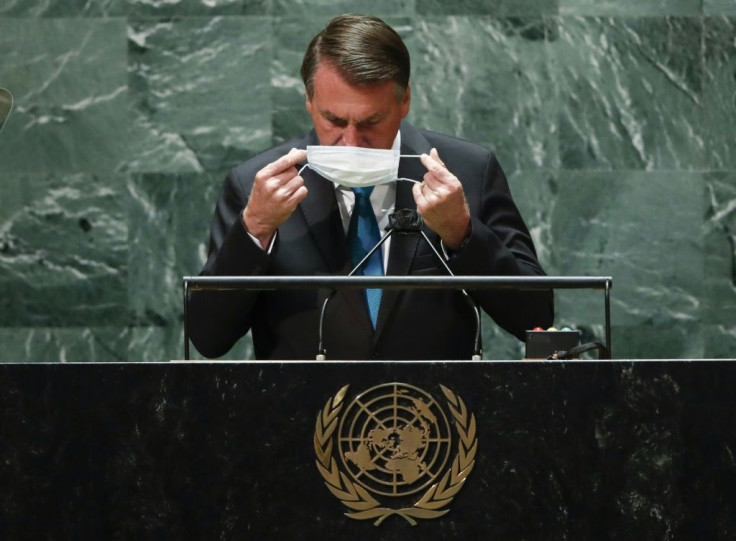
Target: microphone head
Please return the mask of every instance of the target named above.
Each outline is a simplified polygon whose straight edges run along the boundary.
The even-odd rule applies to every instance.
[[[0,87],[0,131],[2,131],[3,126],[11,111],[13,103],[13,98],[11,93],[6,89]]]
[[[423,222],[422,218],[416,210],[403,208],[405,209],[399,209],[389,215],[389,223],[385,230],[393,230],[393,232],[401,234],[404,233],[418,233],[421,229]]]

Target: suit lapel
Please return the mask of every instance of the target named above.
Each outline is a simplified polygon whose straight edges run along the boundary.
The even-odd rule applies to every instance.
[[[391,244],[387,269],[387,275],[403,276],[408,275],[418,244],[421,239],[420,235],[400,235],[394,234],[391,238]],[[431,146],[424,136],[415,128],[405,121],[401,123],[401,154],[417,155],[430,152]],[[388,321],[397,301],[404,292],[400,290],[384,290],[379,312],[375,339],[379,338]],[[399,181],[396,186],[396,193],[395,210],[406,209],[416,210],[416,206],[412,192],[413,182]],[[418,158],[402,158],[399,165],[399,177],[421,181],[426,170]]]
[[[345,235],[333,184],[327,181],[307,168],[301,173],[308,191],[307,197],[300,203],[299,207],[307,224],[308,229],[324,260],[328,269],[331,274],[340,274],[348,263],[348,254]]]
[[[301,174],[308,192],[307,197],[300,203],[299,208],[307,225],[308,230],[325,261],[328,271],[332,274],[341,274],[349,262],[346,240],[339,209],[336,199],[334,185],[306,167]],[[319,144],[313,130],[303,141],[299,148],[306,148],[306,146]],[[299,170],[303,167],[304,163],[296,165]]]

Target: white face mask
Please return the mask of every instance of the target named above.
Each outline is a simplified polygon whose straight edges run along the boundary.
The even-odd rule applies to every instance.
[[[349,187],[364,187],[373,186],[398,180],[399,161],[401,156],[399,149],[391,150],[344,146],[311,146],[307,147],[307,166],[325,178],[342,186]],[[402,156],[406,157],[420,157],[418,156]]]

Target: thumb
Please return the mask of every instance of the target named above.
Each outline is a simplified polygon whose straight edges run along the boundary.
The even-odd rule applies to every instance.
[[[430,156],[444,167],[445,165],[444,163],[439,156],[438,152],[437,152],[436,148],[432,148],[430,151]]]

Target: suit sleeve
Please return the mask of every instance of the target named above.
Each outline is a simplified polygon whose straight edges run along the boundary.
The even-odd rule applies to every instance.
[[[247,203],[244,185],[240,180],[240,176],[234,169],[229,174],[224,184],[217,203],[211,229],[208,259],[200,276],[227,276],[264,274],[268,267],[270,258],[249,236],[240,218],[241,214]],[[192,342],[200,353],[207,357],[218,357],[228,352],[239,338],[247,333],[251,325],[251,318],[258,293],[246,291],[191,291],[188,301],[188,330]]]
[[[506,178],[493,152],[488,155],[482,182],[469,183],[465,186],[466,194],[471,210],[471,233],[462,249],[452,253],[449,264],[454,273],[461,275],[540,276],[545,274],[538,260],[530,234],[511,196]],[[539,326],[546,328],[552,324],[554,314],[553,305],[553,294],[551,290],[538,291],[509,289],[481,290],[472,292],[472,296],[493,319],[504,329],[523,340],[526,330]]]

